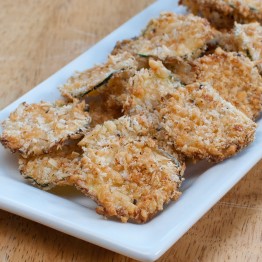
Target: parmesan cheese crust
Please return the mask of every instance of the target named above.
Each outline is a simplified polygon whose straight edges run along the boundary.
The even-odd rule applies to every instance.
[[[162,60],[172,57],[182,57],[186,59],[192,59],[200,56],[202,52],[206,49],[207,42],[213,38],[213,32],[208,22],[204,19],[190,14],[188,15],[178,15],[174,13],[167,12],[161,14],[159,18],[151,20],[141,36],[133,40],[125,40],[118,43],[113,51],[114,54],[120,53],[124,51],[127,51],[133,54],[137,54],[141,57],[155,57]]]
[[[146,120],[141,117],[133,117],[123,116],[117,120],[111,121],[107,121],[102,125],[97,125],[91,132],[87,133],[83,140],[78,144],[83,147],[84,153],[81,163],[82,167],[82,175],[75,175],[69,178],[84,193],[92,198],[98,203],[97,212],[107,217],[119,217],[123,223],[129,220],[139,223],[146,222],[157,213],[163,210],[163,206],[171,200],[176,200],[180,194],[179,190],[185,166],[177,155],[171,155],[158,148],[157,142],[147,136],[148,130]]]
[[[262,108],[262,79],[253,63],[246,57],[240,53],[234,53],[224,52],[222,49],[218,48],[214,54],[202,57],[194,62],[197,66],[196,73],[196,80],[199,82],[207,82],[211,84],[213,88],[217,90],[222,97],[233,104],[236,108],[240,110],[253,120],[259,115]]]
[[[58,101],[54,104],[46,102],[41,102],[37,104],[32,104],[22,103],[15,111],[11,113],[9,118],[2,123],[3,128],[3,132],[0,138],[2,144],[13,152],[18,151],[25,158],[32,155],[38,155],[49,152],[52,148],[61,146],[66,141],[70,139],[77,139],[83,136],[83,134],[88,128],[91,120],[88,113],[85,110],[85,102],[80,103],[76,102],[69,104],[64,104],[60,101]]]
[[[71,184],[68,178],[73,175],[80,174],[81,170],[80,162],[81,156],[81,148],[74,145],[68,145],[48,154],[44,154],[39,156],[31,157],[26,159],[22,157],[19,158],[19,169],[23,177],[28,180],[33,184],[45,190],[49,190],[56,186],[67,185]]]
[[[110,84],[112,80],[117,81],[122,81],[130,75],[125,72],[137,68],[137,63],[134,57],[128,53],[124,52],[114,56],[109,56],[108,61],[104,64],[96,66],[81,73],[77,73],[66,82],[60,89],[61,94],[65,97],[70,99],[77,98],[81,98],[87,94],[93,91],[102,89]]]
[[[262,24],[262,0],[180,0],[180,4],[186,5],[190,11],[194,14],[199,15],[199,14],[209,20],[211,24],[218,28],[232,28],[234,24],[234,20],[240,23],[248,23],[257,21]]]
[[[126,112],[134,115],[139,114],[144,114],[148,116],[154,115],[156,120],[152,121],[153,125],[152,136],[156,137],[159,141],[164,141],[169,144],[173,144],[177,151],[191,158],[202,159],[206,159],[214,161],[220,161],[233,155],[253,141],[256,127],[255,123],[238,110],[230,103],[225,101],[210,85],[198,83],[190,85],[184,86],[174,79],[161,63],[162,62],[150,61],[152,69],[139,71],[134,77],[130,79],[130,85],[128,89],[130,96],[129,100],[125,105]]]

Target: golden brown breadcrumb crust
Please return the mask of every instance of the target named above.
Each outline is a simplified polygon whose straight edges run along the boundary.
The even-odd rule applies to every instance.
[[[138,223],[146,222],[157,213],[163,210],[163,206],[171,200],[175,200],[179,197],[180,193],[178,189],[181,183],[181,177],[185,168],[184,164],[176,154],[172,156],[159,148],[157,142],[147,136],[147,126],[143,118],[123,116],[117,120],[111,121],[107,121],[102,125],[97,125],[91,132],[87,133],[83,140],[79,144],[84,149],[84,154],[81,162],[82,168],[82,174],[73,176],[70,178],[82,192],[94,199],[99,205],[97,209],[98,213],[108,217],[119,217],[124,223],[128,220],[134,221]]]
[[[242,23],[248,23],[256,21],[262,24],[262,0],[180,0],[179,3],[187,6],[190,11],[194,14],[203,16],[211,22],[211,24],[218,28],[232,28],[235,21]]]
[[[49,152],[54,147],[59,147],[66,141],[70,139],[77,139],[83,136],[83,134],[89,126],[91,120],[88,113],[85,110],[85,102],[80,103],[76,102],[68,104],[65,104],[61,101],[57,101],[53,104],[48,102],[41,102],[37,104],[32,104],[22,103],[15,111],[10,114],[9,118],[2,123],[3,131],[0,139],[2,144],[13,152],[18,151],[24,158],[33,155],[38,155]]]
[[[140,56],[141,58],[146,57],[155,57],[162,60],[172,57],[182,57],[188,59],[199,57],[206,47],[208,41],[213,38],[213,32],[209,24],[206,20],[191,14],[187,15],[179,15],[169,12],[160,14],[160,18],[152,19],[149,23],[141,36],[132,40],[125,40],[121,42],[118,42],[112,54],[117,54],[126,51]]]
[[[257,67],[262,76],[262,26],[256,22],[257,23],[241,24],[235,23],[234,27],[231,31],[227,32],[223,32],[217,31],[215,35],[215,42],[217,46],[219,46],[226,51],[230,52],[234,51],[235,52],[241,52],[251,60],[252,60]]]
[[[114,82],[113,84],[112,81],[123,81],[127,77],[128,79],[129,75],[125,72],[137,68],[137,63],[134,57],[128,53],[124,52],[114,56],[113,55],[109,56],[107,61],[105,64],[99,65],[80,73],[76,73],[73,77],[69,78],[67,82],[61,87],[60,86],[60,91],[63,96],[70,99],[77,98],[81,98],[86,95],[93,91],[98,90],[96,91],[101,92],[100,89],[103,89],[108,86],[114,86]]]
[[[71,184],[68,179],[71,175],[80,174],[81,168],[80,164],[81,152],[81,148],[75,145],[66,145],[61,148],[50,153],[28,158],[26,159],[22,157],[19,158],[19,168],[20,172],[25,179],[29,180],[32,184],[37,186],[45,190],[49,190],[56,186],[67,185]]]
[[[128,89],[130,97],[125,106],[126,112],[133,114],[144,114],[153,119],[154,128],[152,136],[156,137],[158,140],[173,144],[177,151],[191,158],[202,159],[206,159],[214,161],[220,161],[233,155],[253,141],[256,127],[256,124],[219,95],[211,86],[203,83],[197,83],[190,85],[184,86],[173,77],[171,73],[158,61],[150,61],[151,69],[140,70],[135,76],[130,79],[130,85]]]
[[[137,69],[146,68],[148,67],[148,56],[139,53],[141,47],[146,41],[143,37],[139,36],[141,37],[136,37],[132,39],[127,39],[120,41],[117,42],[112,52],[110,53],[113,55],[117,55],[122,53],[125,52],[132,54],[135,58],[138,64]]]
[[[174,143],[176,150],[191,158],[212,160],[216,162],[221,161],[235,154],[253,141],[256,128],[256,124],[238,110],[230,103],[223,100],[215,90],[210,86],[199,83],[195,83],[184,87],[179,87],[174,93],[169,95],[163,99],[161,107],[157,108],[160,122],[158,129],[160,129],[160,137],[165,135],[168,140]]]
[[[235,40],[237,47],[238,50],[241,51],[247,55],[251,60],[255,62],[258,68],[261,75],[262,75],[262,26],[258,23],[253,23],[242,25],[243,24],[238,24],[236,23],[233,31]]]
[[[195,61],[196,67],[196,80],[199,82],[207,82],[211,84],[213,88],[217,90],[224,99],[230,102],[249,117],[254,120],[260,114],[262,107],[262,79],[257,69],[249,59],[240,53],[234,53],[224,52],[222,49],[218,48],[214,54],[203,57]]]

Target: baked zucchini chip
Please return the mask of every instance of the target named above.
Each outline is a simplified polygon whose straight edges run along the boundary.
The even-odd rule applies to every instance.
[[[208,22],[204,19],[190,14],[188,15],[178,15],[174,13],[166,12],[168,13],[162,13],[159,18],[151,20],[141,36],[133,40],[125,40],[117,44],[113,52],[114,54],[119,53],[122,51],[128,51],[133,54],[135,53],[141,57],[154,57],[163,60],[174,57],[182,57],[186,59],[192,59],[200,56],[207,46],[207,42],[213,38],[213,32]]]
[[[250,59],[256,63],[260,73],[262,76],[262,26],[258,23],[252,23],[243,25],[241,24],[237,24],[236,22],[234,29],[234,37],[237,45],[238,51],[241,51],[247,55]]]
[[[234,28],[230,31],[226,32],[216,31],[214,39],[214,47],[220,47],[224,50],[230,52],[241,52],[251,60],[256,65],[258,69],[260,74],[262,75],[262,26],[256,22],[257,23],[241,24],[235,23]]]
[[[240,53],[230,52],[224,52],[221,48],[217,48],[214,54],[202,57],[195,61],[196,67],[196,80],[199,82],[207,82],[211,84],[213,88],[217,90],[222,97],[233,104],[238,109],[254,120],[260,114],[262,107],[262,79],[257,69],[252,61]]]
[[[181,153],[190,158],[211,160],[217,162],[229,157],[233,155],[253,141],[256,127],[256,124],[231,104],[223,99],[210,85],[198,83],[185,86],[175,80],[166,69],[161,63],[151,60],[149,63],[153,69],[139,71],[135,76],[130,79],[128,90],[131,96],[125,106],[126,112],[133,115],[142,114],[153,119],[152,115],[156,117],[153,122],[152,137],[156,137],[160,141],[164,141],[169,144],[173,144],[177,152]]]
[[[242,23],[248,23],[257,21],[262,25],[262,1],[258,0],[180,0],[180,4],[186,5],[191,12],[196,15],[200,15],[204,17],[210,21],[212,25],[218,28],[232,28],[235,21]]]
[[[217,162],[232,156],[245,147],[253,141],[256,128],[256,124],[245,115],[234,107],[232,104],[226,101],[210,86],[199,83],[195,83],[184,87],[180,87],[172,94],[164,98],[161,105],[156,109],[158,112],[160,123],[158,127],[159,132],[158,137],[163,137],[163,134],[169,141],[173,142],[177,151],[182,153],[189,158],[201,159],[205,159]]]
[[[147,221],[159,212],[163,210],[164,205],[171,200],[176,200],[180,195],[179,189],[185,167],[184,162],[175,154],[171,155],[158,148],[157,142],[147,136],[148,132],[146,121],[141,118],[135,117],[123,116],[117,120],[105,122],[103,125],[97,125],[91,132],[87,133],[83,140],[79,144],[84,150],[82,161],[82,175],[76,175],[69,177],[82,192],[93,199],[98,203],[97,212],[107,217],[115,217],[120,218],[123,223],[129,220],[139,223],[142,223]]]
[[[113,55],[117,55],[126,52],[132,54],[135,58],[137,62],[137,69],[148,68],[148,55],[147,55],[140,53],[141,48],[147,43],[148,46],[149,44],[149,40],[147,40],[141,36],[137,37],[135,37],[131,39],[128,39],[120,41],[117,42],[112,52],[110,53]]]
[[[139,71],[137,71],[134,77],[130,78],[128,87],[127,88],[127,92],[129,95],[124,104],[124,110],[126,114],[136,115],[136,114],[153,112],[158,105],[161,101],[163,97],[174,92],[178,87],[183,86],[179,80],[165,67],[161,61],[157,61],[150,58],[149,61],[150,69],[142,69]]]
[[[68,79],[67,83],[63,85],[60,89],[61,94],[65,97],[70,99],[77,98],[81,98],[95,90],[99,91],[101,87],[101,89],[109,85],[114,87],[115,83],[111,83],[112,79],[119,84],[119,82],[123,81],[130,76],[129,71],[137,68],[137,63],[134,57],[126,52],[113,56],[109,56],[108,61],[104,64],[96,66],[81,73],[78,73],[74,76]]]
[[[80,174],[81,170],[80,160],[81,158],[81,148],[75,145],[67,145],[51,153],[38,156],[31,157],[26,159],[22,157],[19,158],[19,168],[20,172],[24,178],[28,180],[33,184],[44,190],[49,190],[55,186],[70,185],[69,179],[68,178],[73,175]]]
[[[61,146],[65,142],[70,139],[77,139],[82,137],[84,132],[88,129],[91,120],[88,113],[85,110],[85,102],[80,103],[76,102],[69,104],[65,104],[61,101],[57,101],[53,104],[48,102],[41,102],[37,104],[32,104],[22,103],[14,112],[10,114],[9,118],[2,123],[3,128],[3,132],[0,138],[2,144],[13,152],[18,152],[25,158],[29,156],[38,155],[49,152],[52,148]]]

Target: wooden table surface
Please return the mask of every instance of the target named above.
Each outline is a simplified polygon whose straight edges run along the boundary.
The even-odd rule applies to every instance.
[[[50,1],[42,0],[16,0],[12,1],[0,0],[0,33],[1,37],[0,54],[0,110],[55,72],[138,12],[153,2],[153,0],[95,0],[54,0]],[[172,247],[159,261],[262,261],[262,195],[261,191],[262,173],[262,161],[259,162],[246,176]],[[120,262],[133,260],[102,248],[67,235],[4,211],[0,210],[0,261],[115,261]]]

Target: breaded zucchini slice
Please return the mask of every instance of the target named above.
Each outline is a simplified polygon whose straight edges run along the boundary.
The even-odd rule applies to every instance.
[[[210,21],[212,25],[218,28],[232,28],[235,21],[242,23],[248,23],[257,21],[262,24],[262,0],[180,0],[180,4],[186,5],[191,12],[197,15],[201,15]]]
[[[169,144],[173,144],[177,151],[188,157],[198,159],[206,159],[214,161],[220,161],[233,155],[253,141],[256,128],[256,124],[231,104],[223,99],[210,85],[198,83],[184,86],[175,80],[168,74],[158,73],[167,70],[158,62],[153,62],[153,69],[139,71],[135,76],[130,79],[130,85],[128,89],[130,96],[125,108],[127,113],[136,114],[144,114],[151,119],[153,114],[156,120],[152,121],[154,128],[150,130],[152,136]],[[157,65],[160,67],[156,70]]]
[[[127,51],[138,54],[141,57],[155,57],[162,60],[172,57],[182,57],[188,59],[199,57],[206,47],[208,41],[213,38],[213,32],[209,24],[205,19],[192,15],[179,15],[169,12],[161,14],[159,18],[151,20],[141,36],[133,40],[126,40],[119,42],[113,52],[114,53],[118,53],[122,51]]]
[[[91,132],[87,133],[83,140],[79,144],[84,150],[82,161],[82,175],[75,175],[70,178],[82,192],[93,199],[98,203],[97,212],[107,217],[115,217],[120,218],[123,223],[129,220],[139,223],[142,223],[147,221],[159,212],[163,210],[164,205],[171,200],[176,200],[180,195],[179,189],[185,167],[184,162],[180,159],[178,155],[170,155],[158,147],[157,142],[147,136],[148,132],[147,126],[142,118],[136,117],[123,116],[117,120],[111,121],[107,121],[101,125],[97,125]]]
[[[221,161],[235,154],[253,141],[256,128],[256,124],[233,106],[232,104],[226,101],[210,86],[199,83],[195,83],[184,87],[180,87],[172,94],[165,97],[162,102],[162,105],[157,108],[160,122],[158,129],[160,129],[159,137],[166,136],[168,140],[174,143],[176,149],[188,157],[193,158],[210,160],[216,162]]]
[[[231,52],[242,52],[246,56],[252,61],[254,62],[262,76],[262,26],[256,22],[257,23],[241,24],[235,23],[234,27],[231,31],[223,32],[217,31],[214,38],[214,42],[216,47],[220,47],[226,51]]]
[[[233,31],[235,40],[237,45],[238,51],[241,51],[247,55],[250,59],[256,63],[260,73],[262,76],[262,26],[258,23],[253,23],[242,25],[243,24],[238,24],[236,23]]]
[[[117,42],[112,52],[110,53],[113,55],[117,55],[126,52],[132,54],[135,58],[137,62],[137,68],[138,70],[142,68],[148,68],[148,55],[147,55],[140,53],[141,48],[147,43],[149,43],[149,40],[147,40],[141,36],[137,37],[135,37],[131,39],[128,39],[120,41]]]
[[[104,87],[111,84],[109,83],[113,80],[118,82],[125,79],[129,77],[128,71],[137,68],[137,63],[134,57],[128,53],[125,52],[114,56],[110,56],[105,64],[99,65],[85,71],[77,74],[70,78],[68,80],[60,89],[61,94],[65,97],[70,99],[75,98],[81,98],[86,95],[95,90],[99,90],[100,87]]]
[[[32,104],[22,103],[15,111],[10,114],[9,118],[2,123],[3,131],[0,139],[2,144],[13,152],[19,152],[24,157],[38,155],[49,152],[52,148],[61,146],[66,141],[70,139],[76,139],[81,138],[89,126],[91,120],[88,113],[85,110],[85,102],[80,103],[76,102],[68,104],[65,104],[61,101],[56,101],[55,103],[43,102],[36,104]]]
[[[249,59],[240,53],[232,52],[231,53],[223,51],[222,49],[218,48],[214,54],[202,57],[195,61],[196,67],[196,80],[199,82],[207,82],[211,84],[213,88],[217,90],[222,97],[233,104],[238,109],[254,120],[259,115],[262,108],[262,79],[257,69]]]
[[[150,58],[149,61],[150,69],[142,69],[139,71],[137,71],[134,77],[130,78],[128,87],[127,88],[127,92],[129,95],[124,104],[124,109],[126,114],[130,114],[134,115],[141,112],[151,112],[161,103],[161,99],[167,95],[174,92],[175,89],[182,85],[180,81],[165,67],[164,67],[162,62]]]
[[[19,168],[20,172],[25,179],[29,180],[32,184],[37,186],[42,189],[49,190],[54,187],[58,185],[70,185],[68,178],[73,175],[80,174],[81,172],[81,167],[80,163],[81,155],[81,148],[75,145],[68,145],[53,151],[50,153],[32,157],[26,159],[22,157],[19,158]]]

